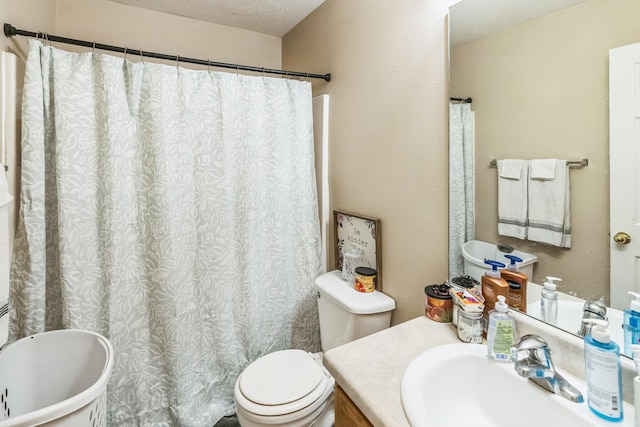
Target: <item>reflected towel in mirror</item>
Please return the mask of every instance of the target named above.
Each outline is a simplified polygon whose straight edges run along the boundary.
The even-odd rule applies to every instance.
[[[529,166],[526,160],[506,159],[497,161],[498,175],[498,233],[503,236],[514,237],[524,239],[527,237],[527,213],[528,209],[527,188]],[[515,178],[508,178],[502,175],[515,176]],[[519,174],[517,172],[519,163],[520,167]]]
[[[571,248],[570,209],[570,199],[569,168],[566,160],[554,160],[555,177],[551,180],[529,179],[529,195],[528,200],[529,208],[527,236],[528,240],[549,244],[555,246],[567,248]]]

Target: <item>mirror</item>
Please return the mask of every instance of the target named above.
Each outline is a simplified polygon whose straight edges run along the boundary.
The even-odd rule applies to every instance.
[[[505,244],[538,257],[530,282],[542,284],[546,275],[560,277],[559,290],[569,296],[585,300],[602,298],[609,306],[611,290],[615,290],[615,284],[609,285],[611,240],[609,228],[609,49],[639,42],[637,19],[640,14],[640,2],[632,0],[463,0],[450,8],[450,93],[452,97],[471,98],[475,119],[475,239],[496,244]],[[492,160],[509,158],[523,159],[554,158],[578,161],[587,157],[589,166],[570,169],[571,221],[572,247],[568,249],[498,235],[497,218],[497,169],[489,166]],[[629,308],[627,304],[616,309]]]

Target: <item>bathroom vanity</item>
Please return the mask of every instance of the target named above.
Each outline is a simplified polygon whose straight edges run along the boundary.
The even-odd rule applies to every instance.
[[[411,361],[428,349],[448,344],[459,343],[455,330],[451,323],[439,323],[422,316],[325,352],[324,365],[334,377],[339,388],[336,394],[336,426],[391,426],[395,427],[410,426],[403,409],[400,390],[403,372]],[[539,334],[546,339],[554,353],[554,361],[557,367],[580,379],[584,379],[584,360],[582,339],[519,313],[515,313],[518,337],[531,333]],[[622,358],[623,393],[625,401],[625,417],[623,425],[633,425],[633,378],[635,374],[635,367],[630,359]],[[433,384],[434,398],[437,398],[439,387],[452,387],[454,384]],[[366,419],[349,418],[353,414],[358,414]]]

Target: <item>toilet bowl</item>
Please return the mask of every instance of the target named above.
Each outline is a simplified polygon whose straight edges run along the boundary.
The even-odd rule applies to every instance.
[[[291,349],[270,353],[252,362],[239,376],[234,386],[234,397],[237,417],[242,427],[277,426],[298,427],[332,427],[334,423],[334,392],[335,380],[312,354],[301,350]],[[395,307],[395,301],[381,292],[362,293],[355,290],[351,284],[342,280],[339,271],[333,271],[316,278],[315,289],[319,292],[318,303],[322,349],[326,351],[345,343],[390,327],[391,312]]]
[[[323,366],[317,363],[310,353],[294,349],[280,351],[268,354],[251,363],[241,374],[235,384],[234,395],[238,420],[243,427],[253,427],[269,425],[296,427],[312,426],[329,427],[333,425],[333,393],[335,381]]]

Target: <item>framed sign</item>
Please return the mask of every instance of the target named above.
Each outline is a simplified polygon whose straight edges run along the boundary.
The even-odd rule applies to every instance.
[[[358,250],[361,254],[359,264],[376,270],[376,287],[378,291],[382,291],[381,236],[380,221],[381,220],[343,211],[334,210],[334,227],[335,255],[335,265],[338,270],[342,270],[344,254],[346,251],[353,248]]]

